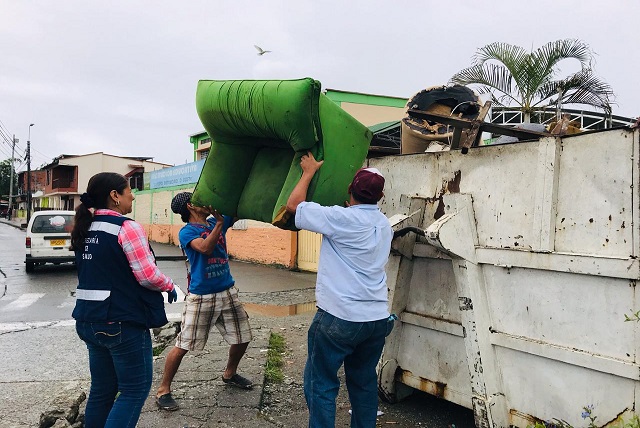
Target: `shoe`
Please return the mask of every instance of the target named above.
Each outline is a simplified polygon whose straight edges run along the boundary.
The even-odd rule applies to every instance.
[[[222,376],[222,381],[227,384],[243,389],[252,389],[253,385],[253,383],[249,380],[242,376],[237,374],[234,374],[231,378],[227,379]]]
[[[171,392],[166,394],[159,396],[161,397],[156,397],[156,403],[160,409],[170,411],[174,411],[179,409],[179,405],[172,397]]]

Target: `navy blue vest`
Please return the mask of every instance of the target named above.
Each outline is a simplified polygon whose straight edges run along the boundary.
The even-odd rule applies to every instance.
[[[118,237],[122,224],[131,219],[117,216],[99,215],[94,217],[83,247],[75,250],[76,263],[79,282],[76,292],[76,305],[71,316],[79,321],[94,322],[127,322],[150,328],[163,326],[168,322],[164,309],[164,302],[162,293],[143,288],[135,278],[125,254],[118,242]]]

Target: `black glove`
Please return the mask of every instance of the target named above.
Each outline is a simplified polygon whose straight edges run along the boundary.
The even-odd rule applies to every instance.
[[[175,287],[174,288],[174,289],[168,292],[168,303],[170,304],[176,301],[177,301],[177,293]]]

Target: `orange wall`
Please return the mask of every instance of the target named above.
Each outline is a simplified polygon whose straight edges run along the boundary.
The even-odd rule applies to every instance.
[[[244,230],[238,230],[230,229],[227,233],[227,244],[230,255],[236,259],[271,265],[278,265],[288,268],[295,268],[297,245],[297,234],[294,232],[273,228],[261,228],[257,227]]]
[[[227,234],[227,245],[230,256],[238,260],[270,265],[275,265],[291,269],[295,267],[297,246],[297,233],[274,228],[263,228],[257,227],[244,230],[228,229]],[[150,241],[178,245],[178,233],[183,224],[176,225],[142,224]]]

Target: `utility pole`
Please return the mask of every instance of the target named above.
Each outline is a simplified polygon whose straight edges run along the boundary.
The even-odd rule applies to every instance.
[[[9,200],[9,204],[7,216],[8,219],[11,219],[13,212],[13,208],[12,210],[13,204],[12,205],[13,192],[14,170],[14,160],[15,146],[18,142],[18,138],[17,140],[13,134],[12,148],[10,168],[10,177]]]
[[[27,216],[26,221],[28,225],[31,215],[31,185],[31,169],[30,146],[30,133],[31,127],[35,125],[30,123],[29,129],[26,154],[27,162]]]

